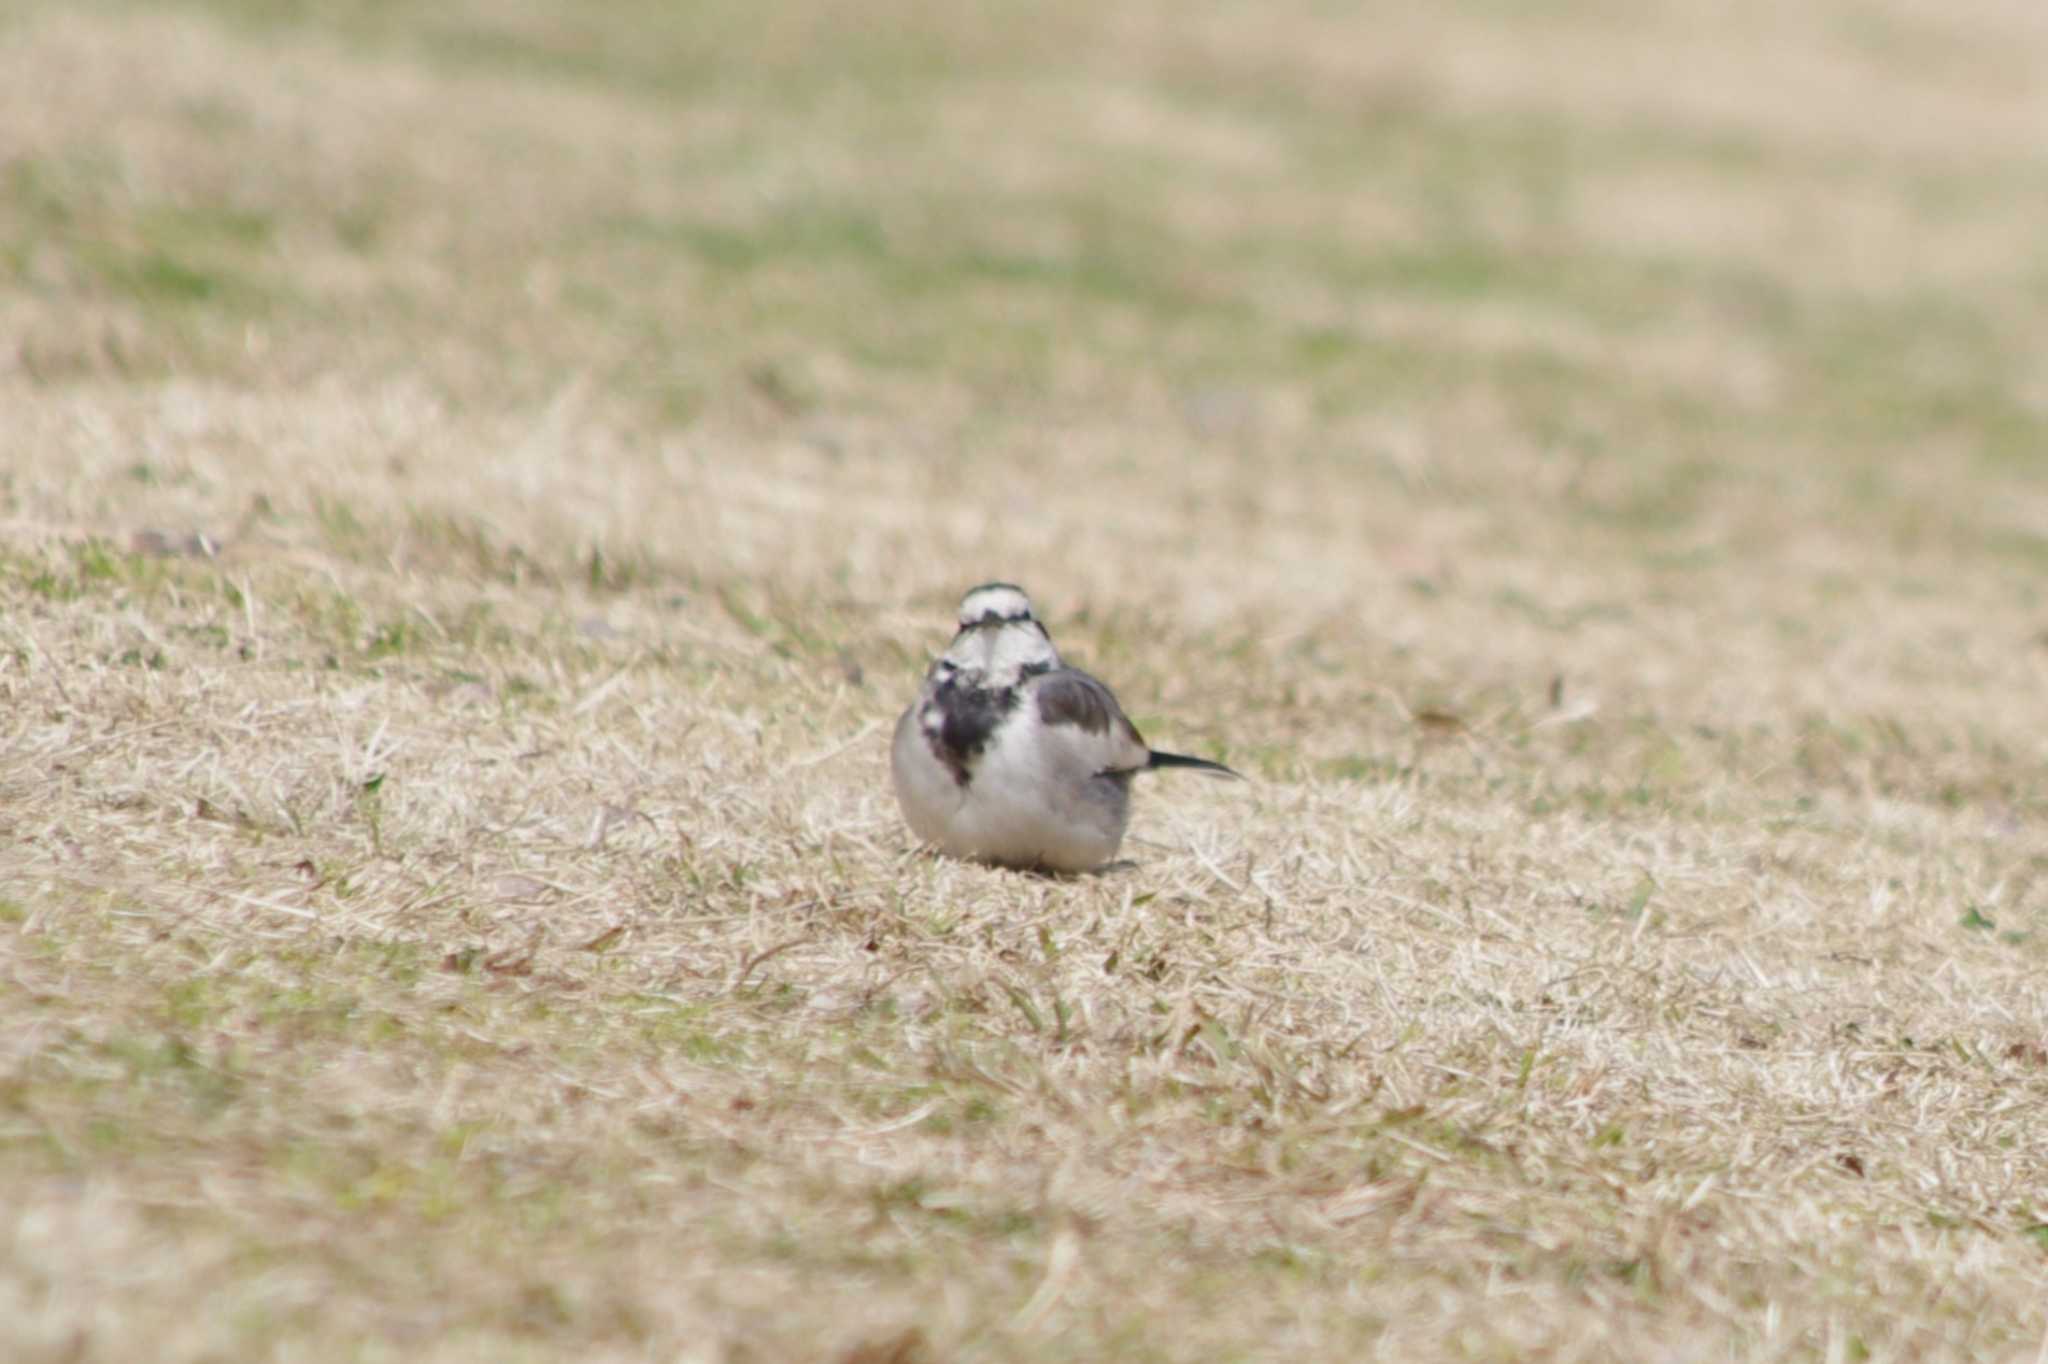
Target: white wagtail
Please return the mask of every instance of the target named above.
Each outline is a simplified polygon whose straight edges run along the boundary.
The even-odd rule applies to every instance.
[[[1116,854],[1129,820],[1131,779],[1140,771],[1178,767],[1236,779],[1240,775],[1217,762],[1149,749],[1105,683],[1063,662],[1023,591],[1010,583],[990,583],[970,590],[960,602],[958,633],[928,672],[919,695],[898,721],[891,750],[894,785],[906,819],[919,838],[952,855],[1001,865],[1060,872],[1099,868]]]

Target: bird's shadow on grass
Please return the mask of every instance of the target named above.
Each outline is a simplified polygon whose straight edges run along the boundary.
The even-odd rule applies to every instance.
[[[1130,858],[1119,858],[1092,869],[1081,871],[1064,871],[1041,866],[1020,866],[1006,863],[986,862],[971,858],[956,858],[929,846],[914,854],[932,862],[955,861],[1051,882],[1076,882],[1094,878],[1125,874],[1139,870],[1142,864]]]
[[[1037,866],[1031,867],[1004,867],[1000,868],[1042,880],[1056,882],[1076,882],[1139,871],[1141,864],[1133,859],[1117,859],[1096,868],[1082,871],[1064,871]]]

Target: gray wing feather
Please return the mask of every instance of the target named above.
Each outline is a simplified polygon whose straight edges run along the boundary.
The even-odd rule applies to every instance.
[[[1151,753],[1107,686],[1079,669],[1061,668],[1032,680],[1031,689],[1040,720],[1053,732],[1065,730],[1071,739],[1101,753],[1100,771],[1134,771],[1146,767]]]

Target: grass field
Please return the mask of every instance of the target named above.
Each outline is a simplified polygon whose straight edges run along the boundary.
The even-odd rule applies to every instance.
[[[18,1361],[1549,1360],[2040,1361],[2048,1343],[2048,25],[2034,0],[1578,0],[1349,7],[1310,0],[876,0],[863,4],[19,0],[0,9],[0,1356]],[[1148,781],[1121,872],[1061,882],[933,860],[913,847],[886,786],[886,735],[968,584],[1023,582],[1070,656],[1108,678],[1154,743],[1232,762],[1253,782]]]

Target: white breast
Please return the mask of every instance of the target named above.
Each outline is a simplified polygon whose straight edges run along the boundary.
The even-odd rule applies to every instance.
[[[913,705],[898,722],[892,747],[892,776],[906,818],[916,835],[951,855],[1000,864],[1070,872],[1096,869],[1116,855],[1129,818],[1129,776],[1102,777],[1068,744],[1050,743],[1030,712],[1020,711],[995,731],[964,787],[934,754],[918,721],[921,705]]]

